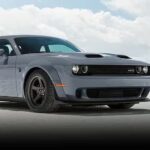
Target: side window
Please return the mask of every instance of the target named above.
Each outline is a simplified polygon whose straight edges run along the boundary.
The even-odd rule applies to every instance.
[[[9,41],[4,39],[0,40],[0,49],[3,49],[4,50],[6,55],[9,56],[15,56],[16,54],[11,45]]]

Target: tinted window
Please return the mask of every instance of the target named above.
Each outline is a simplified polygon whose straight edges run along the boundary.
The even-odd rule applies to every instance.
[[[12,56],[16,55],[16,54],[11,45],[9,41],[4,39],[3,39],[1,40],[0,41],[0,49],[3,49],[4,50],[6,55],[8,56]]]
[[[76,47],[71,43],[67,41],[56,38],[39,37],[24,37],[22,38],[16,38],[15,41],[21,53],[21,54],[36,53],[56,53],[60,52],[61,53],[65,53],[80,52],[77,47]]]

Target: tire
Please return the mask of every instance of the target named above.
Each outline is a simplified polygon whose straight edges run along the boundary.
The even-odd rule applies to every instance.
[[[27,80],[25,88],[25,95],[27,103],[31,111],[37,112],[39,113],[43,113],[54,112],[58,110],[59,109],[59,105],[56,104],[55,94],[55,90],[53,85],[52,82],[48,76],[44,71],[40,70],[36,70],[30,74]]]
[[[129,109],[135,105],[136,104],[131,104],[133,103],[129,104],[120,104],[108,105],[111,109]]]

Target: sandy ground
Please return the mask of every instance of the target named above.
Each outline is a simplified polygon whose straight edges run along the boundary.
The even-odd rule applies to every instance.
[[[82,107],[76,108],[66,107],[60,110],[59,112],[51,114],[42,114],[30,112],[26,104],[20,103],[0,102],[0,134],[1,142],[11,141],[15,142],[19,142],[19,140],[27,140],[36,142],[43,141],[47,142],[49,144],[53,144],[57,141],[70,142],[75,142],[80,141],[87,143],[87,141],[91,141],[103,142],[110,141],[114,143],[118,144],[121,139],[123,140],[127,138],[129,142],[144,140],[150,135],[150,102],[146,103],[142,103],[137,105],[129,110],[112,110],[105,106],[86,108]]]

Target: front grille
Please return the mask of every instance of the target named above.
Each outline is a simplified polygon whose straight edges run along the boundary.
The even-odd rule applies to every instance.
[[[139,97],[142,91],[142,89],[140,88],[102,88],[98,89],[88,89],[87,88],[86,93],[89,98],[126,98]]]
[[[137,73],[136,68],[139,66],[128,66],[124,65],[120,66],[116,65],[89,65],[89,68],[88,75],[146,75],[150,75],[150,70],[148,74],[145,74],[141,72],[140,74]]]

